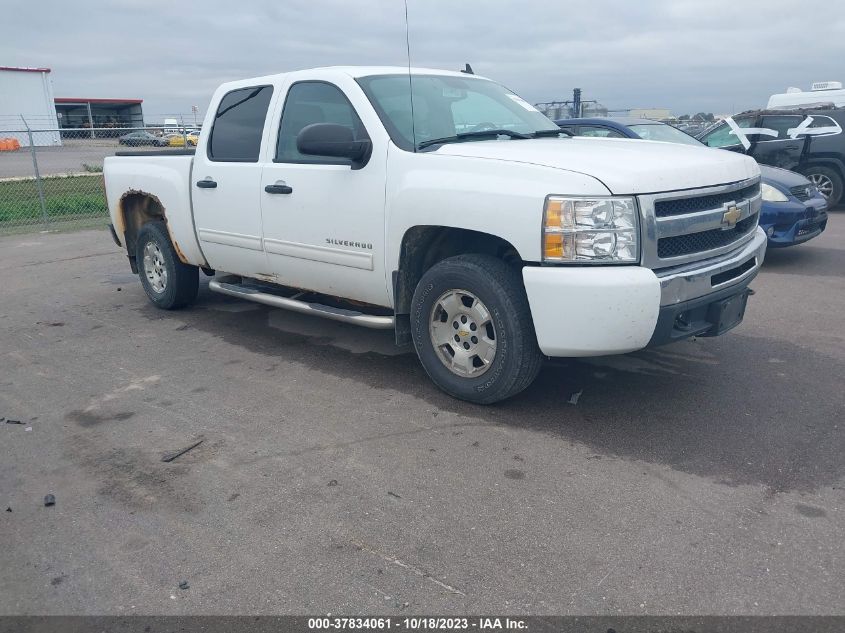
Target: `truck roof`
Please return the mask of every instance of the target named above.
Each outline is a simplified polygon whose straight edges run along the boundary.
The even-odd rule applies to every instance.
[[[274,83],[284,78],[291,77],[295,79],[299,76],[304,79],[323,78],[328,78],[339,75],[344,75],[356,78],[377,75],[385,75],[408,74],[410,69],[406,66],[330,66],[292,71],[238,80],[224,83],[223,86],[228,89],[263,84]],[[475,78],[487,80],[487,78],[477,75],[471,75],[456,71],[438,69],[411,67],[410,71],[412,75],[445,75],[466,78]]]

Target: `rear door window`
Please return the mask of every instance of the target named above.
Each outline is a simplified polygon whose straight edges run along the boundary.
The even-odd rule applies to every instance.
[[[216,113],[208,144],[208,156],[211,161],[226,162],[258,162],[262,136],[267,113],[273,90],[273,86],[258,86],[234,90],[226,94],[221,100]]]
[[[760,127],[777,131],[777,137],[773,137],[761,135],[757,138],[758,142],[762,141],[777,140],[785,140],[789,139],[788,130],[799,127],[804,118],[803,116],[789,115],[767,115],[762,118],[762,123]]]

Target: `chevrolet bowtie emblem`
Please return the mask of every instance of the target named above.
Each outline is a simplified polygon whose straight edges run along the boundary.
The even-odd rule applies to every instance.
[[[741,212],[739,208],[735,206],[732,206],[723,214],[722,219],[722,223],[730,227],[735,226],[741,216]]]

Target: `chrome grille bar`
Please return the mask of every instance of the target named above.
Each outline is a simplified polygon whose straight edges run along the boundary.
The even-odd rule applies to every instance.
[[[642,264],[654,270],[709,258],[734,250],[752,239],[757,225],[762,204],[759,182],[759,178],[729,184],[692,190],[668,192],[638,196],[643,224]],[[656,214],[656,207],[663,208],[664,214],[660,218]],[[667,208],[674,210],[670,216],[665,213]],[[691,211],[684,213],[677,212],[686,209]]]

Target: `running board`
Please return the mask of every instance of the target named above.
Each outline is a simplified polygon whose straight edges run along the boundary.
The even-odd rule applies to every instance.
[[[257,289],[211,279],[209,283],[209,289],[215,292],[267,305],[306,314],[310,314],[337,321],[346,322],[373,329],[390,329],[394,327],[395,320],[393,316],[384,316],[370,315],[351,310],[307,302],[263,292]]]

